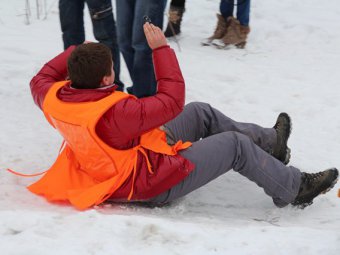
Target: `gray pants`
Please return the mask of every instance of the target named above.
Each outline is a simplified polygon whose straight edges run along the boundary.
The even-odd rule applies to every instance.
[[[232,169],[246,177],[264,189],[265,193],[271,197],[276,206],[283,207],[289,204],[294,200],[298,193],[301,180],[301,172],[296,168],[292,166],[286,166],[268,153],[276,144],[276,131],[272,128],[263,128],[254,124],[237,122],[229,118],[208,104],[195,102],[186,105],[184,111],[173,120],[165,125],[165,129],[169,139],[175,142],[179,140],[188,141],[193,143],[191,147],[180,152],[181,155],[195,164],[195,168],[188,177],[169,190],[149,200],[152,203],[165,203],[181,197],[195,190]]]

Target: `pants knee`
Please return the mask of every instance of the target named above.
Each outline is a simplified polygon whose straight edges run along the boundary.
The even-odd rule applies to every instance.
[[[100,20],[112,15],[113,15],[112,5],[111,2],[109,2],[107,3],[97,7],[93,6],[88,6],[92,21],[93,20]]]
[[[247,155],[249,156],[251,154],[249,150],[252,148],[252,142],[250,138],[245,135],[242,134],[234,131],[228,131],[230,132],[225,132],[225,135],[228,136],[228,141],[233,143],[234,149],[234,153],[233,169],[238,172],[242,169],[246,161]]]
[[[93,25],[94,37],[95,35],[96,40],[100,41],[107,40],[112,41],[111,44],[116,42],[112,40],[116,40],[115,35],[116,31],[115,27],[115,23],[113,17],[112,7],[111,4],[107,4],[101,6],[97,8],[93,8],[89,7],[91,18]]]
[[[210,104],[202,102],[191,102],[189,103],[185,106],[189,109],[191,109],[197,111],[201,111],[202,109],[206,109],[211,108]]]

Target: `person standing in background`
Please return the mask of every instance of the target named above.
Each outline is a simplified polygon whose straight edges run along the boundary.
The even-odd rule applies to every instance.
[[[201,45],[207,46],[212,44],[216,44],[223,47],[230,45],[234,45],[239,48],[243,48],[246,44],[247,36],[250,31],[249,23],[250,7],[250,0],[237,0],[237,4],[236,19],[233,15],[234,9],[234,0],[220,0],[220,14],[217,14],[218,22],[215,30],[213,35],[203,41]]]
[[[59,0],[59,11],[64,48],[65,49],[72,45],[80,45],[85,41],[84,18],[84,5],[87,4],[89,10],[92,23],[94,36],[97,41],[104,44],[110,48],[114,65],[114,70],[116,75],[115,80],[115,84],[118,85],[118,90],[123,91],[124,85],[120,80],[119,76],[120,72],[120,55],[117,41],[116,30],[116,26],[113,14],[111,0],[103,0],[99,1],[93,0]]]
[[[154,95],[157,89],[157,85],[154,72],[154,68],[152,60],[152,52],[147,43],[143,30],[143,26],[144,22],[143,18],[146,14],[150,18],[153,24],[161,28],[163,25],[164,11],[166,4],[166,0],[116,0],[118,43],[128,69],[132,82],[132,86],[127,89],[128,93],[135,95],[139,98]]]

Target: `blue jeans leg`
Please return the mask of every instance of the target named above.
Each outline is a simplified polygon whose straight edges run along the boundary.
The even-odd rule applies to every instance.
[[[250,7],[250,0],[238,0],[237,13],[237,18],[240,22],[240,24],[244,26],[248,26],[249,25]]]
[[[64,49],[65,49],[72,45],[77,45],[83,43],[85,39],[84,25],[83,18],[84,0],[59,0],[59,14],[61,26],[63,42],[64,42]]]
[[[220,3],[220,11],[221,15],[225,18],[227,18],[231,16],[233,16],[234,4],[234,0],[221,0]]]
[[[140,0],[136,1],[132,0],[117,0],[117,25],[119,44],[133,83],[132,92],[135,96],[140,97],[150,96],[156,94],[156,82],[152,59],[152,52],[147,43],[143,30],[143,16],[148,15],[151,19],[153,24],[162,28],[163,24],[163,19],[166,0]]]
[[[97,41],[106,45],[111,49],[112,56],[114,64],[115,78],[115,82],[120,88],[120,90],[123,90],[123,83],[121,82],[119,77],[120,73],[120,54],[118,46],[116,31],[116,26],[113,14],[112,5],[111,0],[100,0],[102,1],[94,0],[86,0],[89,10],[93,26],[93,32],[95,37]]]
[[[236,16],[238,20],[239,20],[241,25],[246,26],[250,25],[249,24],[250,6],[250,0],[237,0],[237,11]],[[234,6],[234,0],[221,0],[220,5],[220,11],[222,16],[226,18],[233,16]]]

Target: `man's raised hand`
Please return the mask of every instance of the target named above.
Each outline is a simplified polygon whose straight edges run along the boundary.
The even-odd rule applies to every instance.
[[[144,32],[149,46],[152,50],[159,47],[167,45],[167,41],[161,29],[150,23],[146,22],[143,27],[144,28]]]

